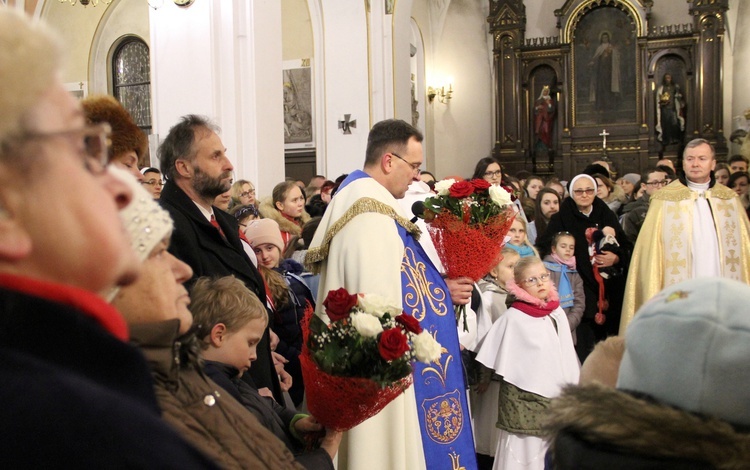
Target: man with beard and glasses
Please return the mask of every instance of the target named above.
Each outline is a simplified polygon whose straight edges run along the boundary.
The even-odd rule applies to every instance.
[[[267,298],[263,281],[242,247],[237,223],[234,217],[213,206],[214,199],[231,188],[233,166],[226,154],[226,150],[218,134],[219,129],[205,117],[188,114],[172,127],[159,149],[160,166],[167,181],[162,192],[160,203],[170,214],[174,222],[174,230],[169,251],[192,268],[193,276],[187,283],[189,287],[195,279],[203,276],[218,277],[233,275],[239,279],[261,299]],[[258,389],[268,388],[278,402],[283,404],[283,397],[272,359],[269,340],[269,331],[267,327],[264,336],[258,347],[258,358],[246,379],[251,380]]]

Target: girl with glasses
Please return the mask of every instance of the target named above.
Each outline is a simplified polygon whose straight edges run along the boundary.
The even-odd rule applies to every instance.
[[[505,285],[514,299],[508,310],[500,316],[487,334],[478,352],[477,360],[501,377],[498,404],[497,426],[499,433],[495,456],[494,470],[527,469],[543,470],[547,446],[542,435],[542,424],[552,399],[559,395],[563,386],[578,383],[580,366],[574,348],[567,317],[561,307],[556,289],[542,260],[537,257],[520,258],[515,266],[513,279]]]

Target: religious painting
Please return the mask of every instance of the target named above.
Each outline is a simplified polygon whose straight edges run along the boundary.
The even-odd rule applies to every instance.
[[[594,125],[624,123],[634,123],[637,118],[637,58],[636,27],[629,14],[619,8],[608,6],[602,6],[592,10],[581,18],[574,33],[573,45],[574,63],[574,102],[575,108],[574,121],[575,125]]]
[[[313,121],[312,74],[311,59],[302,59],[291,61],[285,61],[283,65],[283,72],[284,140],[286,149],[314,148]]]

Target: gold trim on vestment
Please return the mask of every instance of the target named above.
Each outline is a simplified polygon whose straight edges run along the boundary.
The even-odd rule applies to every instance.
[[[403,227],[418,241],[422,231],[413,223],[404,217],[398,214],[394,208],[389,205],[369,197],[363,197],[354,202],[350,208],[328,229],[320,246],[309,249],[305,257],[305,267],[311,272],[315,274],[320,272],[322,262],[328,257],[330,244],[334,237],[343,229],[346,224],[359,215],[369,213],[378,213],[390,217],[397,223]]]

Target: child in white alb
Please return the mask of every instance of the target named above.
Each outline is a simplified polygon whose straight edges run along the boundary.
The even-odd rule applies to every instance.
[[[481,468],[483,462],[490,462],[494,457],[499,434],[499,430],[495,425],[497,421],[498,401],[500,386],[500,377],[496,376],[491,369],[479,365],[478,382],[472,389],[470,393],[475,434],[474,434],[477,457]],[[508,247],[504,247],[501,252],[502,259],[484,278],[477,283],[481,292],[481,306],[478,313],[478,336],[480,341],[487,333],[498,318],[507,310],[506,301],[508,294],[506,288],[507,282],[513,279],[513,270],[520,256],[516,251]],[[491,463],[487,463],[487,468],[491,467]]]
[[[497,426],[500,430],[493,470],[543,470],[547,446],[542,436],[541,423],[552,399],[559,395],[564,385],[578,383],[580,366],[574,348],[566,315],[559,305],[558,295],[546,267],[538,256],[519,259],[514,269],[514,279],[507,283],[506,288],[515,298],[511,306],[493,325],[481,344],[477,357],[479,362],[492,369],[501,377]]]

